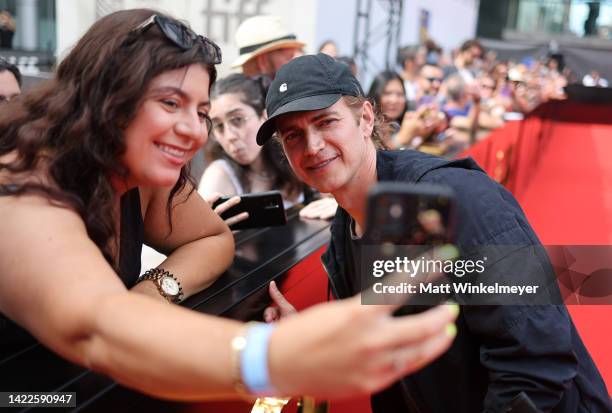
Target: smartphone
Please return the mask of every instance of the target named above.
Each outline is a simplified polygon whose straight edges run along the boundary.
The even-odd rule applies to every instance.
[[[368,194],[366,221],[366,229],[364,235],[364,241],[368,244],[421,245],[442,245],[454,242],[455,207],[454,196],[451,189],[447,187],[427,184],[414,184],[399,182],[380,182]]]
[[[412,184],[400,182],[380,182],[368,194],[365,234],[363,238],[369,249],[368,260],[405,260],[420,261],[425,265],[424,255],[434,248],[454,243],[455,217],[455,200],[452,190],[448,187],[425,184]],[[404,315],[418,313],[445,301],[451,296],[449,291],[442,291],[432,294],[412,294],[398,311],[394,315]],[[418,287],[420,283],[426,282],[434,286],[448,284],[449,280],[444,273],[424,271],[417,277],[413,278],[396,273],[389,280],[413,283]]]
[[[249,216],[246,220],[241,221],[230,226],[231,230],[237,230],[284,225],[287,221],[282,196],[280,191],[270,191],[266,192],[244,194],[240,196],[241,202],[236,205],[223,212],[220,217],[224,220],[243,212],[248,212]],[[212,206],[213,209],[222,203],[230,199],[232,197],[220,197]]]

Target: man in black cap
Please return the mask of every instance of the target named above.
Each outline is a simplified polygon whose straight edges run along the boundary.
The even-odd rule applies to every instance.
[[[360,291],[360,263],[357,259],[364,230],[367,193],[378,181],[396,181],[444,184],[455,192],[458,209],[456,241],[460,249],[465,245],[505,245],[542,247],[519,206],[509,192],[489,178],[471,159],[447,160],[412,151],[384,151],[376,147],[384,138],[384,125],[347,66],[323,54],[298,57],[280,68],[270,88],[265,102],[269,118],[260,128],[256,141],[262,146],[275,132],[296,175],[306,183],[322,192],[332,193],[339,205],[331,230],[331,241],[323,259],[334,295],[339,298],[348,297]],[[372,397],[372,405],[374,412],[536,412],[609,412],[611,407],[605,385],[563,306],[491,306],[464,306],[457,323],[458,335],[451,349],[437,361]],[[544,272],[551,265],[545,256],[531,259]]]

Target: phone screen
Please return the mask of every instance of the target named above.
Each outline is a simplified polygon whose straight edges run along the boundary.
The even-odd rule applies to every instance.
[[[448,187],[392,182],[384,182],[379,184],[369,193],[365,233],[363,238],[367,248],[362,256],[362,268],[371,268],[374,262],[420,261],[424,263],[428,255],[435,249],[454,242],[454,234],[455,206],[453,193]],[[371,271],[363,271],[362,286],[382,281],[384,277],[391,276],[383,282],[389,283],[404,282],[417,284],[424,282],[438,284],[445,282],[447,277],[442,273],[423,272],[413,278],[407,276],[389,273],[382,278],[372,279]],[[420,312],[448,299],[447,293],[436,296],[425,296],[412,295],[407,297],[404,305],[395,315],[404,315]]]
[[[367,221],[364,239],[369,244],[381,244],[390,243],[398,245],[440,245],[453,242],[454,218],[454,197],[449,188],[423,185],[390,182],[378,184],[368,197]]]

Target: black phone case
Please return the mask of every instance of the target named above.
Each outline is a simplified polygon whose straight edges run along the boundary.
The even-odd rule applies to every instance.
[[[451,189],[446,187],[427,184],[412,184],[401,182],[380,182],[368,194],[366,229],[363,240],[367,244],[375,244],[390,243],[400,245],[430,245],[449,243],[454,241],[455,212],[454,195]],[[420,211],[433,210],[438,212],[444,229],[443,233],[436,236],[428,236],[419,231],[420,224],[416,217]]]
[[[241,195],[241,202],[221,214],[221,218],[224,220],[243,212],[249,212],[249,217],[245,220],[229,226],[233,230],[238,230],[282,225],[286,224],[286,215],[280,191],[267,191],[269,192],[253,193]],[[227,201],[231,197],[220,197],[212,206],[213,209],[223,202]]]
[[[427,184],[412,184],[401,182],[380,182],[368,194],[366,222],[366,228],[363,239],[364,244],[371,246],[381,246],[381,255],[404,255],[410,250],[409,245],[442,245],[454,242],[455,210],[454,194],[450,188]],[[428,236],[422,228],[417,218],[419,211],[435,210],[439,215],[444,231],[439,234]],[[397,316],[419,313],[434,306],[435,304],[422,305],[418,304],[412,306],[410,300],[393,314]],[[447,295],[440,295],[434,302],[440,303],[448,299]],[[445,276],[441,275],[433,283],[440,283],[445,280]]]

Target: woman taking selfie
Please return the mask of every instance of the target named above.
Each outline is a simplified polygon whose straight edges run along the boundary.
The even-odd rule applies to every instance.
[[[357,298],[317,306],[274,324],[245,324],[197,313],[173,304],[209,285],[233,260],[233,239],[228,228],[194,189],[186,170],[187,162],[205,142],[210,131],[209,92],[221,55],[217,46],[174,19],[151,10],[138,9],[116,12],[97,21],[63,60],[52,80],[4,105],[0,117],[0,312],[33,334],[43,344],[70,361],[102,373],[127,386],[155,396],[179,400],[231,397],[242,391],[280,395],[344,396],[377,390],[427,363],[447,349],[452,339],[447,328],[456,317],[452,307],[442,306],[416,317],[390,318],[393,306],[362,306]],[[168,256],[161,266],[138,278],[140,251],[143,241]]]

